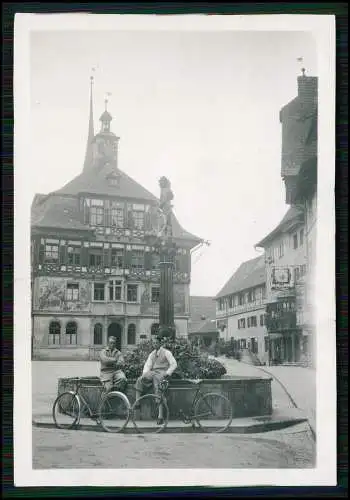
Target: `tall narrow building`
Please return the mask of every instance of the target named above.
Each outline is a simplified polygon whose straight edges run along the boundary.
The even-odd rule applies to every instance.
[[[159,257],[149,238],[159,230],[158,198],[139,184],[120,169],[118,163],[119,138],[111,130],[112,117],[105,102],[105,109],[100,117],[100,131],[94,134],[92,84],[91,80],[90,106],[87,143],[82,172],[61,188],[47,195],[37,194],[32,203],[31,225],[32,275],[32,342],[34,359],[95,359],[110,335],[115,335],[119,349],[133,348],[140,340],[148,338],[157,332],[159,307]],[[173,234],[177,247],[174,277],[174,301],[175,323],[178,335],[186,336],[189,316],[189,289],[191,270],[191,249],[200,243],[201,239],[184,230],[173,214]]]

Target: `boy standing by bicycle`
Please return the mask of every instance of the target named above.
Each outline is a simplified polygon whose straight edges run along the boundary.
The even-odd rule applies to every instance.
[[[139,398],[144,390],[153,386],[154,393],[160,396],[160,384],[164,378],[170,377],[177,367],[177,363],[172,353],[161,344],[163,344],[163,340],[162,336],[157,336],[155,343],[155,349],[150,354],[144,366],[142,375],[137,380],[135,385],[136,393],[136,399]],[[160,425],[163,423],[162,406],[160,405],[159,409],[158,424]]]
[[[116,347],[116,338],[112,336],[108,338],[108,344],[106,348],[101,351],[100,356],[100,366],[101,364],[100,379],[106,392],[110,392],[114,388],[117,390],[124,391],[127,384],[127,379],[122,369],[124,362],[122,354]]]

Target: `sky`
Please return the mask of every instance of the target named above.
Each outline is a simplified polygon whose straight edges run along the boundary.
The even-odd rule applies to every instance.
[[[174,196],[174,211],[181,225],[188,231],[211,243],[192,254],[191,295],[215,296],[242,262],[262,254],[253,246],[275,227],[288,209],[281,177],[281,126],[279,122],[279,110],[297,95],[297,79],[303,65],[309,75],[317,76],[317,55],[315,43],[310,33],[302,32],[211,31],[43,31],[32,31],[30,39],[30,167],[32,174],[27,188],[31,194],[53,192],[82,172],[88,131],[90,76],[95,67],[93,88],[95,133],[99,130],[99,117],[103,111],[106,93],[110,93],[108,108],[113,117],[111,128],[120,138],[118,161],[120,169],[159,197],[158,179],[164,175],[170,179]],[[296,60],[303,56],[303,64]]]

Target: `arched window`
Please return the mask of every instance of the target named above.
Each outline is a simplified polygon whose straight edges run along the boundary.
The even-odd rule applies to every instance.
[[[75,345],[77,344],[77,326],[76,322],[68,322],[66,326],[66,344]]]
[[[136,344],[136,328],[135,324],[131,324],[128,326],[127,339],[127,343],[130,344]]]
[[[49,345],[59,345],[60,343],[60,338],[61,328],[60,324],[56,321],[51,321],[49,327]]]
[[[94,345],[102,345],[103,341],[103,328],[102,324],[98,323],[94,325]]]
[[[153,323],[151,327],[151,335],[157,335],[159,330],[159,324],[157,323]]]

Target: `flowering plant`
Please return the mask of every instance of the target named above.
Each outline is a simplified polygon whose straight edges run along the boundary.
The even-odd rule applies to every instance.
[[[167,339],[164,344],[164,347],[170,350],[176,359],[178,366],[172,376],[175,379],[212,379],[219,378],[226,374],[226,369],[218,360],[210,358],[207,354],[198,354],[197,349],[190,344],[186,339],[177,338],[173,339]],[[134,379],[140,376],[148,356],[154,348],[152,341],[143,341],[136,348],[127,352],[124,357],[125,362],[124,371],[127,378]]]

